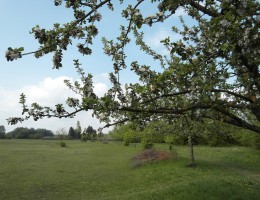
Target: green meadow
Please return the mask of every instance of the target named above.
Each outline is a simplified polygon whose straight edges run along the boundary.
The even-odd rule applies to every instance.
[[[189,160],[189,148],[185,146],[175,146],[174,148],[177,152],[177,159],[152,163],[134,167],[132,159],[135,155],[142,151],[141,145],[131,145],[127,147],[116,143],[103,144],[99,142],[66,141],[66,147],[60,147],[59,141],[51,140],[0,140],[0,200],[7,200],[17,199],[22,200],[34,200],[38,199],[51,200],[106,200],[122,200],[127,199],[150,200],[154,199],[163,200],[187,200],[219,200],[238,200],[260,200],[260,151],[252,148],[240,147],[216,147],[194,146],[196,164],[194,168],[187,167]],[[156,145],[155,148],[162,149],[167,149],[167,145]]]

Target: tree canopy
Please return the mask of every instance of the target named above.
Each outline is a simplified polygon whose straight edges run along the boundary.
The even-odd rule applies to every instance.
[[[65,84],[73,91],[81,96],[81,98],[67,98],[67,106],[60,103],[52,107],[43,107],[36,103],[28,107],[24,93],[21,95],[20,102],[23,107],[23,117],[13,117],[7,120],[12,124],[31,118],[37,120],[46,117],[56,117],[61,118],[74,116],[79,112],[93,110],[93,115],[102,121],[107,123],[106,127],[128,121],[137,122],[141,125],[151,120],[163,118],[171,121],[183,115],[196,119],[212,119],[260,133],[260,76],[259,72],[260,56],[260,2],[255,0],[154,0],[148,1],[140,0],[136,1],[112,0],[53,0],[56,6],[64,5],[74,11],[74,20],[64,24],[55,23],[49,31],[36,25],[31,32],[39,43],[39,49],[33,52],[24,53],[24,48],[9,48],[6,52],[6,60],[11,61],[32,53],[37,58],[53,52],[53,68],[58,69],[62,67],[63,52],[71,45],[78,41],[77,45],[79,53],[90,57],[92,53],[93,40],[100,32],[96,25],[102,18],[102,13],[108,8],[113,15],[113,4],[118,2],[130,4],[122,12],[122,18],[126,19],[126,23],[119,27],[119,36],[113,40],[102,39],[104,46],[104,54],[110,56],[113,63],[113,70],[109,75],[112,86],[103,97],[98,97],[93,90],[92,74],[86,74],[82,68],[79,60],[74,59],[74,65],[81,78],[81,82],[71,82],[65,79]],[[181,39],[173,42],[169,36],[160,41],[168,51],[168,55],[164,56],[157,52],[147,45],[143,39],[145,34],[144,29],[157,23],[164,23],[168,20],[173,20],[172,16],[180,7],[192,18],[193,24],[186,23],[181,17],[182,28],[172,26],[172,31],[181,35]],[[158,63],[158,68],[154,70],[151,66],[141,64],[137,61],[126,62],[125,47],[134,42],[144,52]],[[123,85],[120,76],[122,71],[131,69],[139,78],[139,82]],[[141,8],[142,4],[156,12],[152,15],[146,16]]]
[[[18,127],[13,130],[14,131],[9,132],[6,134],[6,138],[21,139],[38,139],[46,137],[54,136],[53,132],[49,130],[45,129],[38,129],[30,128]]]

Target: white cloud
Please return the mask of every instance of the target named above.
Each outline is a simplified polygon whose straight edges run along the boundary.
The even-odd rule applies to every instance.
[[[94,91],[97,95],[99,97],[103,96],[108,89],[107,85],[103,83],[94,83]]]
[[[184,16],[188,15],[183,8],[178,8],[180,9],[177,9],[174,16]]]
[[[14,126],[8,125],[6,119],[10,117],[15,117],[21,116],[22,107],[19,103],[19,98],[21,93],[24,93],[26,95],[27,103],[30,104],[36,102],[43,106],[53,106],[58,103],[65,103],[68,97],[76,97],[76,94],[71,91],[64,83],[64,79],[69,79],[73,83],[73,79],[68,77],[64,77],[52,78],[48,77],[39,83],[34,85],[29,85],[25,86],[18,90],[8,90],[0,86],[0,106],[1,104],[0,111],[1,114],[0,119],[0,125],[4,125],[7,131],[7,132],[12,130],[17,127],[40,128],[44,128],[49,129],[55,132],[57,130],[61,128],[69,129],[69,127],[75,127],[77,121],[80,121],[82,128],[84,128],[90,125],[96,129],[101,126],[97,119],[92,118],[90,111],[86,112],[79,113],[75,118],[61,119],[52,118],[50,119],[44,119],[36,121],[30,120],[26,121],[21,124],[20,123]],[[108,89],[107,85],[103,83],[99,82],[94,82],[94,90],[98,96],[102,96]]]
[[[165,48],[161,42],[163,40],[169,37],[172,43],[173,42],[179,40],[182,38],[180,34],[175,33],[171,30],[172,29],[167,27],[163,28],[158,28],[160,29],[154,32],[151,32],[151,34],[146,36],[145,41],[151,48],[155,50],[159,53],[163,55],[168,55],[169,53],[167,49]],[[182,17],[188,16],[184,9],[182,8],[180,8],[176,10],[175,14],[170,17],[171,19],[174,18],[176,18],[180,16],[184,16]],[[173,20],[177,20],[175,19],[173,19]]]
[[[40,104],[45,105],[49,105],[51,104],[60,102],[65,100],[66,102],[67,97],[71,96],[74,97],[75,95],[72,91],[68,89],[68,87],[64,84],[64,80],[67,79],[73,81],[73,79],[68,77],[60,77],[52,79],[53,78],[48,77],[43,80],[43,81],[36,85],[32,85],[26,86],[19,90],[20,93],[24,93],[27,97],[28,103],[38,102]]]
[[[169,54],[169,53],[166,48],[165,48],[161,42],[163,40],[167,38],[168,37],[170,37],[171,42],[176,41],[182,38],[181,37],[179,34],[173,33],[173,32],[166,29],[161,28],[153,34],[152,35],[148,35],[145,40],[148,45],[153,49],[157,51],[158,51],[158,53],[165,55]]]

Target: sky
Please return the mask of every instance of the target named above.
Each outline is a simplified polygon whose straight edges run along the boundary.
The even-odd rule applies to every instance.
[[[58,119],[54,118],[35,121],[30,120],[14,125],[8,125],[6,119],[10,117],[20,117],[22,110],[19,100],[21,92],[26,95],[28,104],[35,102],[45,106],[53,106],[58,103],[65,103],[67,97],[71,97],[75,96],[63,83],[64,79],[68,79],[72,81],[79,79],[73,65],[73,59],[79,59],[86,73],[91,73],[94,77],[94,90],[100,97],[104,94],[110,86],[108,78],[108,73],[112,71],[112,63],[110,58],[103,54],[102,48],[101,37],[104,36],[108,39],[115,39],[119,34],[119,30],[120,24],[124,24],[126,21],[120,17],[121,9],[126,7],[128,1],[123,5],[115,4],[115,11],[111,12],[106,8],[102,8],[103,20],[98,24],[100,35],[94,40],[93,55],[84,57],[79,55],[71,45],[68,50],[64,55],[63,66],[59,71],[52,68],[52,55],[48,55],[41,58],[37,59],[32,55],[26,56],[21,59],[12,62],[8,62],[5,58],[5,52],[8,47],[24,47],[26,52],[35,51],[38,47],[38,43],[29,32],[35,25],[48,29],[55,23],[65,23],[73,19],[73,14],[71,10],[61,6],[58,7],[54,6],[53,0],[25,0],[21,1],[13,0],[0,0],[0,85],[0,125],[4,125],[7,133],[17,127],[38,128],[44,128],[55,132],[64,127],[66,131],[71,127],[75,127],[78,120],[83,129],[88,127],[89,125],[96,129],[103,126],[99,121],[91,116],[91,112],[82,112],[72,119]],[[178,14],[185,16],[184,11],[180,10],[168,22],[156,25],[151,28],[144,27],[145,35],[144,40],[156,51],[163,54],[167,54],[159,41],[169,36],[174,40],[178,40],[179,36],[171,32],[171,25],[179,26]],[[143,64],[147,64],[156,68],[157,64],[137,48],[134,42],[126,48],[128,62],[136,60]],[[139,80],[127,70],[121,74],[121,79],[125,82],[135,82]],[[142,7],[145,14],[149,15],[154,14],[155,9],[147,4]],[[103,131],[108,132],[111,128]]]

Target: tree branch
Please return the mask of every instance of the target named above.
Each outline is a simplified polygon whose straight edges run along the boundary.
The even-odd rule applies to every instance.
[[[247,129],[257,133],[260,134],[260,127],[258,126],[253,125],[240,118],[229,112],[223,109],[218,108],[214,109],[223,114],[225,114],[223,115],[230,117],[228,118],[224,118],[223,121],[224,122],[228,124],[230,124]]]
[[[207,9],[207,8],[202,6],[198,3],[194,2],[194,0],[190,0],[190,5],[197,9],[197,10],[202,12],[212,17],[216,17],[220,16],[220,14],[212,10]]]

